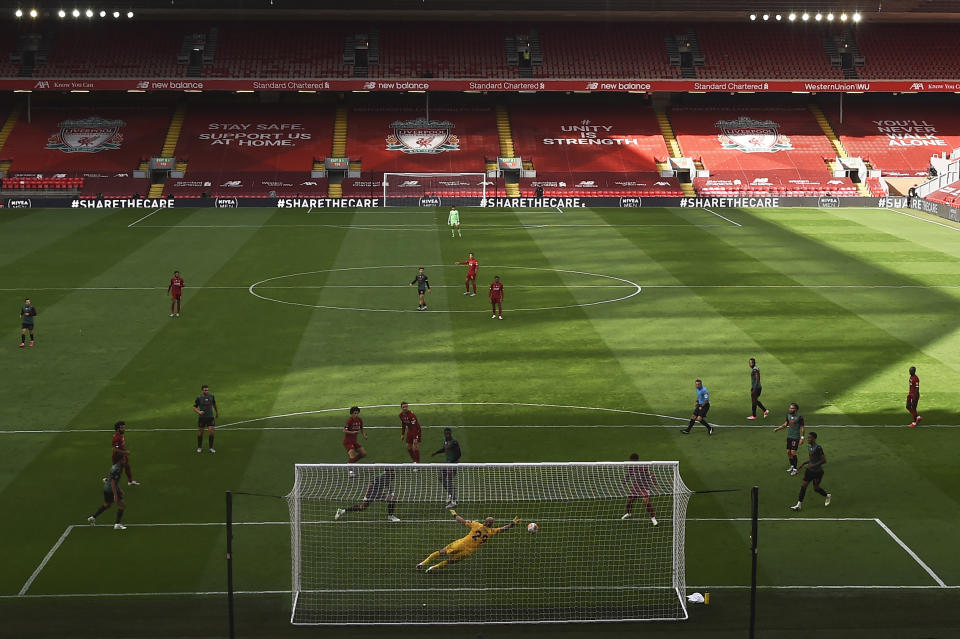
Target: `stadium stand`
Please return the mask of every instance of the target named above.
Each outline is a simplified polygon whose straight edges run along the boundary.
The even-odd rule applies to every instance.
[[[346,151],[351,158],[360,159],[364,172],[484,172],[486,158],[497,158],[499,143],[494,112],[489,106],[466,106],[462,108],[430,108],[430,120],[434,125],[426,129],[421,121],[426,116],[423,109],[400,107],[356,106],[349,111],[349,135]]]
[[[382,26],[379,30],[379,62],[369,66],[369,76],[374,77],[396,77],[417,78],[430,77],[445,78],[518,77],[517,69],[508,66],[504,48],[505,24],[479,23],[466,28],[462,24],[446,23],[405,23],[401,25]]]
[[[925,199],[930,201],[955,207],[960,207],[960,182],[955,182],[950,185],[927,195]]]
[[[201,75],[205,77],[254,78],[290,77],[301,78],[340,77],[352,74],[352,67],[344,63],[344,32],[348,29],[346,25],[335,23],[324,24],[283,22],[276,25],[284,37],[278,37],[275,29],[264,29],[260,23],[230,22],[218,27],[218,43],[213,63],[202,67]]]
[[[45,107],[33,108],[30,121],[25,117],[20,117],[3,148],[3,156],[11,161],[10,172],[45,175],[62,174],[72,176],[102,174],[106,177],[114,177],[118,174],[129,176],[137,167],[143,156],[148,156],[159,150],[170,116],[170,109],[163,107],[132,108]]]
[[[183,34],[177,23],[159,28],[153,23],[123,23],[88,21],[82,24],[71,24],[42,31],[44,46],[48,51],[46,62],[35,65],[32,76],[40,78],[98,77],[140,77],[147,76],[157,78],[179,77],[184,75],[186,66],[177,63],[177,54]]]
[[[680,78],[680,67],[670,67],[664,41],[667,29],[658,23],[652,24],[602,24],[594,25],[553,23],[540,26],[539,33],[543,56],[543,65],[533,67],[533,77],[549,78],[579,77],[628,78]]]
[[[645,105],[612,105],[579,102],[567,104],[514,105],[510,110],[511,123],[514,133],[516,153],[525,160],[532,160],[536,170],[564,173],[599,172],[657,172],[657,158],[667,158],[668,152],[653,109]]]
[[[315,158],[324,158],[330,153],[332,139],[333,111],[329,105],[291,105],[273,104],[228,106],[206,104],[188,106],[176,151],[177,160],[188,163],[184,179],[168,181],[165,192],[204,190],[187,184],[209,182],[214,191],[221,188],[235,194],[247,194],[300,187],[311,190],[318,185],[302,184],[311,181],[310,174]]]
[[[858,190],[849,179],[833,178],[826,162],[835,158],[835,151],[809,111],[803,108],[755,108],[733,109],[687,108],[671,108],[670,117],[684,156],[700,160],[711,176],[694,180],[697,191],[704,194],[855,195]]]
[[[877,102],[848,101],[843,110],[843,124],[840,123],[839,110],[835,105],[826,112],[849,155],[861,157],[875,168],[881,170],[884,177],[927,176],[930,157],[960,147],[960,124],[955,106],[925,104],[904,100]]]
[[[177,198],[222,197],[268,197],[272,192],[278,197],[327,197],[327,179],[312,178],[308,171],[283,171],[267,173],[236,171],[206,173],[190,171],[182,178],[172,178],[165,181],[163,195]]]
[[[831,67],[829,58],[823,46],[819,30],[799,25],[725,23],[721,24],[698,26],[696,31],[706,64],[696,70],[699,78],[740,78],[763,79],[792,78],[842,78],[842,70],[837,67]]]
[[[957,37],[957,24],[872,24],[856,31],[856,41],[865,59],[865,65],[857,71],[861,78],[884,79],[955,79],[960,75],[960,41]]]
[[[534,197],[538,187],[542,189],[544,197],[682,197],[683,193],[676,178],[663,178],[657,172],[581,173],[544,172],[538,171],[536,178],[520,178],[521,194],[525,197]]]

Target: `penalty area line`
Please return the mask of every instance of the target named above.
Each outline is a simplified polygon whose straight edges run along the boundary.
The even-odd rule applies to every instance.
[[[714,215],[719,218],[724,220],[738,227],[742,227],[742,225],[710,209],[704,207],[703,211],[704,210]]]
[[[148,218],[162,209],[158,208],[138,219],[127,226],[127,228],[130,228],[142,221]]]
[[[901,211],[887,207],[885,210],[917,220],[932,224],[946,228],[953,231],[960,231],[960,228],[924,218]]]
[[[908,546],[880,519],[873,519],[900,547],[904,549],[913,560],[936,582],[939,587],[947,587],[941,578]]]
[[[26,581],[18,593],[17,597],[24,597],[35,580],[47,564],[69,535],[75,526],[70,524],[64,531],[59,538],[48,552],[34,571]]]

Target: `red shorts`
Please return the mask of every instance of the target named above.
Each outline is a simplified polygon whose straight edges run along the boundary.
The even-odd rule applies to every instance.
[[[490,297],[490,299],[492,303],[494,303],[498,304],[502,303],[502,296],[494,296]]]
[[[906,405],[908,409],[912,408],[916,408],[920,397],[909,395],[906,400]]]
[[[177,299],[181,299],[182,293],[179,291],[172,291],[171,294],[172,298]]]
[[[651,490],[649,486],[638,484],[635,483],[630,487],[629,496],[634,497],[649,497]]]
[[[468,272],[467,276],[466,274],[466,279],[469,280],[475,280],[477,274],[475,273],[470,273]]]
[[[409,431],[406,434],[406,444],[412,444],[414,441],[419,442],[421,441],[421,437],[422,431],[417,431],[413,432]]]
[[[360,448],[359,442],[355,439],[347,439],[345,438],[343,442],[344,447],[347,452],[353,449]]]

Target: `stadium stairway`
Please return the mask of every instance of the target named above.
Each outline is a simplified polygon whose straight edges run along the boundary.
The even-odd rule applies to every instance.
[[[163,157],[175,157],[176,148],[183,125],[186,109],[185,103],[181,102],[177,106],[172,117],[167,133],[165,137],[160,156]],[[163,183],[151,184],[148,193],[148,197],[153,198],[158,198],[162,196],[164,187]],[[175,170],[185,171],[187,164],[184,162],[178,162],[175,166]]]
[[[810,103],[808,107],[824,134],[828,139],[836,152],[838,157],[843,158],[850,157],[839,138],[820,107],[816,104]],[[865,183],[862,182],[857,184],[859,194],[864,197],[871,197],[869,189]],[[835,162],[828,161],[831,171],[834,167]]]
[[[682,153],[671,123],[669,117],[664,109],[656,109],[655,112],[657,121],[671,158],[672,157],[682,157]],[[696,196],[696,191],[691,183],[680,183],[681,189],[685,197],[692,197]],[[665,161],[663,164],[668,165],[663,168],[669,168],[669,163]],[[698,163],[700,169],[703,165]],[[660,167],[658,162],[658,169]]]
[[[339,105],[336,110],[333,131],[333,135],[331,153],[331,157],[346,157],[346,148],[348,129],[348,111],[346,105]],[[342,198],[343,194],[342,187],[342,183],[336,183],[330,182],[328,185],[328,197],[333,198]]]
[[[513,142],[513,135],[508,112],[504,105],[497,105],[495,109],[496,119],[496,126],[499,138],[501,157],[515,157],[515,152]],[[505,183],[504,186],[507,197],[520,197],[519,184],[515,183]]]
[[[7,118],[2,128],[0,128],[0,152],[6,143],[8,138],[19,118],[22,106],[18,104],[14,106]],[[0,160],[0,171],[5,175],[10,166],[11,162],[9,159]]]

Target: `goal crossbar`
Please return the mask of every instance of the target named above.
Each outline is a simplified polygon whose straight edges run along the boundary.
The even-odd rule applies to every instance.
[[[457,198],[461,197],[486,198],[487,187],[490,183],[485,172],[385,172],[382,181],[384,206],[389,203],[389,198],[421,198],[427,196]]]

